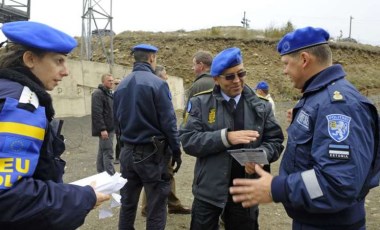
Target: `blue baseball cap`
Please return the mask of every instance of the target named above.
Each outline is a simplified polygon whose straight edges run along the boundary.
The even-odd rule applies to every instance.
[[[158,48],[149,44],[139,44],[137,45],[132,48],[132,52],[139,51],[137,50],[143,51],[156,53],[158,50]]]
[[[218,54],[215,57],[212,62],[211,69],[210,73],[213,78],[222,74],[224,70],[238,65],[242,63],[243,61],[240,49],[235,47],[231,47],[233,48],[228,48],[222,51]]]
[[[267,82],[263,81],[262,81],[258,83],[255,89],[258,90],[256,89],[267,90],[269,89],[269,86]]]
[[[277,46],[277,50],[281,56],[288,54],[310,47],[324,44],[328,43],[329,37],[329,33],[322,28],[304,27],[306,28],[301,28],[287,34],[280,40]]]
[[[50,52],[64,53],[65,54],[69,53],[77,46],[77,42],[74,38],[63,32],[44,24],[36,22],[26,21],[16,21],[12,22],[4,23],[1,29],[4,34],[11,42],[19,44],[27,47],[34,48]]]

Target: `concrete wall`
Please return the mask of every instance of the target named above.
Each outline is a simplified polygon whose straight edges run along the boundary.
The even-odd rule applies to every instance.
[[[70,71],[70,75],[64,78],[62,82],[51,92],[53,98],[53,102],[56,112],[56,117],[64,117],[73,116],[78,117],[91,114],[91,93],[97,88],[101,81],[100,78],[103,73],[112,72],[114,78],[122,78],[130,73],[131,69],[120,65],[114,65],[111,72],[108,64],[86,61],[78,61],[68,60],[68,63]],[[170,76],[168,81],[173,97],[173,104],[175,109],[182,109],[184,104],[184,94],[183,79],[178,77]]]

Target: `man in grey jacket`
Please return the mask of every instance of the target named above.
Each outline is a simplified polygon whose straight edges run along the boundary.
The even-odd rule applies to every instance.
[[[225,224],[225,229],[258,229],[258,206],[247,209],[233,202],[228,190],[234,178],[255,177],[254,168],[250,167],[251,163],[245,167],[240,165],[227,151],[231,149],[248,148],[263,148],[267,155],[268,162],[273,162],[278,159],[283,149],[282,143],[284,139],[283,133],[273,114],[271,106],[267,100],[259,98],[249,87],[244,84],[247,72],[245,71],[240,49],[234,47],[224,50],[214,58],[211,68],[211,74],[215,82],[215,87],[211,90],[198,94],[191,98],[187,108],[187,115],[180,131],[180,137],[184,151],[188,154],[197,158],[194,175],[193,188],[194,200],[192,210],[191,229],[195,230],[210,229],[219,229],[218,223],[221,214]]]
[[[108,174],[113,175],[115,171],[113,164],[113,140],[115,132],[113,113],[113,95],[112,91],[113,85],[113,76],[110,74],[103,74],[101,78],[102,83],[98,87],[92,94],[91,107],[92,129],[92,136],[96,136],[99,137],[99,146],[97,158],[96,162],[97,172],[107,171]]]

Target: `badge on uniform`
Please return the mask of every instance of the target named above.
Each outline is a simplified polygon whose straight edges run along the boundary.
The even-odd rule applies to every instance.
[[[343,95],[338,91],[334,91],[333,100],[335,101],[339,101],[343,100]]]
[[[309,123],[310,118],[308,114],[303,110],[301,110],[296,119],[297,123],[304,127],[308,130],[309,130]]]
[[[189,113],[191,111],[192,105],[190,101],[189,100],[187,107],[187,112]]]
[[[216,112],[216,110],[217,109],[214,108],[210,109],[208,119],[208,123],[210,124],[215,123],[215,119],[216,115],[215,116]]]
[[[185,115],[183,120],[183,124],[186,124],[188,120],[189,114],[191,110],[192,106],[191,102],[189,101],[187,106]]]
[[[331,114],[326,116],[326,117],[328,121],[328,132],[331,138],[337,142],[341,142],[345,140],[349,135],[349,128],[351,119],[352,118],[345,115],[339,114]]]
[[[339,159],[346,160],[350,159],[350,146],[348,145],[344,145],[330,144],[329,147],[329,157],[333,159]]]

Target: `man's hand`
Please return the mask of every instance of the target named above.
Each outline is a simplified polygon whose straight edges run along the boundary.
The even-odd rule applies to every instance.
[[[104,202],[108,200],[110,200],[111,196],[110,195],[98,192],[97,193],[95,189],[96,185],[96,182],[94,181],[92,182],[91,182],[90,186],[93,188],[96,195],[96,205],[95,203],[94,209],[101,205]]]
[[[97,200],[95,205],[94,208],[94,209],[101,205],[104,202],[110,200],[111,196],[110,195],[98,192],[95,192]]]
[[[271,195],[271,184],[273,179],[272,175],[264,171],[260,166],[261,165],[255,164],[255,172],[261,177],[258,179],[233,179],[233,186],[229,188],[232,195],[233,201],[236,203],[242,203],[242,206],[245,208],[251,207],[258,204],[269,203],[273,201]]]
[[[252,162],[249,162],[245,164],[245,171],[247,174],[251,174],[250,175],[255,173],[256,171],[255,169],[256,163]],[[258,165],[262,168],[264,165],[263,164],[260,164]]]
[[[182,161],[181,156],[175,156],[173,155],[171,164],[174,169],[173,168],[173,173],[179,172],[177,171],[179,170],[182,163]],[[174,166],[174,165],[176,165],[175,169]]]
[[[104,139],[104,140],[109,138],[107,130],[103,130],[102,132],[101,130],[101,138]]]
[[[248,144],[251,142],[256,141],[259,136],[260,136],[258,132],[257,131],[249,130],[242,130],[238,131],[229,131],[227,134],[228,141],[233,145],[242,144]]]
[[[293,109],[289,109],[285,112],[288,113],[286,115],[286,119],[288,123],[291,123],[293,114]]]

